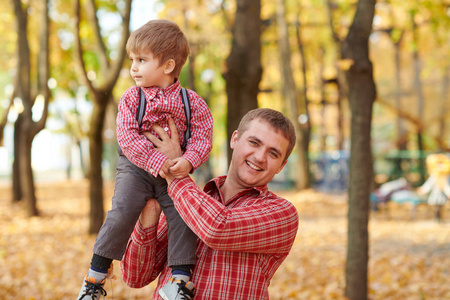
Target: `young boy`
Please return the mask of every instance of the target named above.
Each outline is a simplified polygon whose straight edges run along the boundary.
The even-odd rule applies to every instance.
[[[193,91],[187,90],[191,109],[190,126],[191,137],[185,142],[184,132],[188,130],[178,77],[189,54],[189,47],[187,39],[176,24],[167,20],[152,20],[133,32],[130,36],[126,46],[131,62],[130,73],[137,86],[133,86],[124,93],[120,99],[117,120],[117,137],[119,145],[119,158],[112,207],[108,214],[95,242],[91,264],[77,299],[99,299],[100,295],[107,295],[103,288],[108,271],[113,259],[121,260],[130,236],[142,210],[149,199],[156,198],[164,213],[169,230],[168,239],[168,264],[172,270],[172,279],[160,292],[162,299],[193,299],[194,285],[189,279],[196,262],[195,253],[197,238],[181,218],[167,193],[167,182],[159,176],[160,172],[169,173],[178,178],[182,178],[206,161],[212,146],[212,116],[204,100]],[[160,152],[140,133],[148,131],[156,135],[151,125],[158,124],[170,134],[169,121],[175,123],[179,134],[180,145],[187,145],[181,157],[168,157]],[[141,87],[146,99],[146,106],[140,108],[146,110],[140,127],[137,119],[140,89]]]

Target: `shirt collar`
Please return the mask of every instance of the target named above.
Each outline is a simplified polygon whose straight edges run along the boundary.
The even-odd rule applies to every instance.
[[[228,205],[240,198],[251,193],[256,193],[258,197],[259,196],[266,193],[268,189],[267,185],[252,187],[242,191],[234,196],[230,199],[231,201],[227,203],[224,202],[223,195],[220,189],[220,187],[224,184],[226,177],[227,176],[220,176],[211,180],[205,185],[204,190],[207,193],[211,195],[217,193],[218,196],[219,194],[219,201],[225,205],[229,206]]]
[[[158,93],[162,92],[163,95],[167,95],[171,94],[175,92],[179,93],[179,91],[181,88],[180,82],[177,77],[176,79],[175,77],[175,82],[169,86],[163,89],[162,89],[158,87],[154,87],[144,88],[144,91],[146,91],[146,94],[149,99],[153,99]]]

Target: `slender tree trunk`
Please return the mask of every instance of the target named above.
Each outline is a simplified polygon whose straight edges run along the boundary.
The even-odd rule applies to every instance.
[[[26,205],[26,209],[28,217],[34,216],[38,216],[39,212],[37,208],[37,201],[35,193],[35,188],[34,184],[33,173],[31,165],[31,148],[33,137],[32,131],[31,114],[31,109],[26,115],[25,113],[24,123],[21,128],[22,129],[21,134],[25,134],[25,131],[29,133],[19,140],[19,172],[21,176],[21,186]],[[29,114],[31,116],[26,116]]]
[[[446,111],[449,104],[450,103],[449,98],[449,82],[450,84],[449,76],[450,68],[447,64],[447,66],[444,70],[444,73],[442,81],[441,105],[441,107],[442,111]],[[445,117],[441,117],[439,127],[439,132],[440,134],[438,138],[438,142],[441,150],[444,151],[449,148],[450,148],[449,144],[446,148],[444,138],[445,137],[449,135],[446,135],[446,119]]]
[[[394,42],[395,50],[395,67],[396,93],[395,91],[396,106],[398,111],[402,110],[402,92],[401,69],[401,50],[400,52],[402,37],[396,42]],[[406,150],[407,140],[402,118],[399,116],[397,116],[396,124],[397,128],[397,146],[399,150]]]
[[[23,106],[23,110],[20,114],[16,122],[20,123],[14,128],[19,131],[15,133],[15,162],[13,166],[14,175],[12,180],[19,179],[20,181],[13,184],[14,190],[14,199],[17,195],[25,200],[27,212],[27,216],[37,216],[38,212],[31,161],[31,148],[33,140],[37,133],[44,128],[48,112],[48,105],[50,97],[50,92],[47,86],[49,75],[49,29],[48,6],[47,0],[41,1],[41,32],[39,37],[40,45],[37,68],[37,92],[44,97],[44,108],[43,113],[39,121],[35,122],[32,117],[32,109],[37,95],[32,95],[30,52],[28,41],[27,25],[28,21],[27,6],[23,5],[20,0],[14,0],[14,7],[17,23],[18,40],[17,41],[18,65],[15,86],[15,92],[21,100]]]
[[[106,113],[106,108],[109,103],[113,103],[112,98],[112,91],[118,79],[126,52],[125,47],[129,34],[129,24],[132,0],[126,0],[124,10],[121,14],[122,18],[122,28],[121,39],[117,47],[118,51],[117,60],[110,62],[107,49],[103,41],[99,24],[96,14],[97,10],[95,0],[90,0],[87,2],[89,23],[92,27],[97,38],[96,45],[101,66],[99,71],[100,79],[95,83],[88,79],[88,73],[83,58],[83,52],[80,34],[81,12],[81,0],[74,0],[74,7],[75,17],[74,21],[76,53],[76,58],[87,86],[88,86],[93,103],[93,111],[91,116],[89,138],[90,168],[88,177],[90,181],[89,193],[90,197],[90,215],[89,234],[97,234],[103,222],[104,215],[103,202],[103,183],[102,172],[103,132]]]
[[[349,85],[349,98],[351,113],[351,148],[349,194],[348,227],[347,257],[346,266],[346,282],[345,295],[351,300],[362,300],[367,299],[368,285],[368,267],[369,239],[368,232],[369,210],[369,200],[370,190],[373,178],[373,171],[371,147],[371,132],[372,108],[376,95],[372,64],[369,58],[369,49],[368,40],[371,32],[376,0],[358,0],[355,16],[347,36],[341,46],[342,58],[354,61],[346,74]]]
[[[226,88],[228,99],[227,110],[227,140],[229,145],[232,133],[236,130],[241,119],[248,111],[258,107],[257,98],[259,90],[259,85],[262,75],[260,35],[261,37],[261,20],[260,15],[261,5],[260,0],[237,0],[237,7],[234,26],[233,27],[233,38],[231,51],[229,56],[226,61],[226,71],[223,75],[226,81]],[[228,154],[228,165],[231,159],[231,152],[229,149]]]
[[[14,124],[14,158],[12,170],[12,194],[13,196],[12,201],[15,202],[21,201],[23,199],[22,186],[21,178],[19,170],[19,163],[20,159],[19,150],[19,145],[21,138],[21,128],[23,121],[23,116],[20,114]]]
[[[190,50],[188,69],[188,88],[192,90],[197,91],[195,84],[195,61],[198,50],[200,46],[194,42],[190,42]],[[212,173],[211,165],[209,159],[205,163],[201,164],[199,168],[195,171],[196,179],[196,183],[200,186],[205,185],[209,180],[213,178]],[[186,0],[183,4],[184,26],[185,31],[189,32],[190,28],[189,21],[186,17],[186,12],[188,9],[187,5],[188,3]],[[210,96],[209,91],[207,95],[201,95],[204,100],[208,104]]]
[[[295,127],[297,134],[297,141],[298,165],[296,185],[297,189],[304,189],[309,187],[309,173],[307,146],[309,143],[308,130],[307,126],[301,126],[298,120],[298,116],[303,113],[306,113],[303,103],[301,112],[299,108],[299,99],[291,65],[291,53],[289,39],[289,32],[287,23],[285,17],[285,0],[276,0],[278,39],[278,44],[280,55],[280,66],[284,84],[283,87],[283,94],[288,102],[291,113],[291,119]]]
[[[347,87],[346,76],[343,71],[338,62],[342,59],[342,54],[337,50],[336,57],[336,83],[338,91],[338,96],[336,105],[338,113],[337,124],[337,148],[341,150],[343,149],[344,139],[344,133],[343,135],[344,128],[342,103],[344,99],[346,99],[348,95]],[[330,0],[326,0],[327,4],[327,8],[328,22],[332,37],[337,49],[339,49],[339,46],[342,42],[338,34],[333,25],[333,11],[335,8],[335,4]]]
[[[308,186],[311,186],[309,147],[311,135],[311,120],[309,110],[309,101],[307,91],[308,91],[307,70],[307,62],[306,57],[304,52],[304,48],[303,41],[301,33],[300,12],[300,3],[298,3],[299,14],[297,14],[296,27],[296,39],[299,52],[301,59],[302,80],[303,86],[302,91],[304,106],[304,115],[306,118],[301,125],[303,126],[304,136],[304,141],[302,146],[304,150],[306,159],[306,167],[308,179]],[[294,121],[299,122],[299,119]]]
[[[320,47],[320,84],[321,88],[320,115],[321,117],[319,131],[319,141],[320,149],[319,147],[320,152],[324,152],[327,150],[326,143],[327,132],[326,127],[326,94],[325,92],[326,88],[325,81],[322,76],[323,76],[324,71],[325,67],[324,58],[325,51],[323,47]]]
[[[418,117],[419,125],[417,129],[417,145],[419,152],[419,166],[420,180],[420,184],[423,184],[425,180],[425,159],[423,153],[423,141],[422,137],[423,133],[424,109],[424,98],[421,78],[420,77],[421,70],[420,61],[418,50],[419,45],[418,36],[418,30],[417,25],[414,19],[416,13],[412,12],[411,15],[411,19],[413,27],[413,41],[414,45],[413,50],[414,77],[414,85],[415,85],[418,103]]]
[[[107,99],[100,101],[95,101],[93,108],[90,125],[89,141],[90,145],[89,151],[90,155],[90,166],[91,166],[89,174],[90,190],[90,212],[89,233],[97,233],[100,227],[102,226],[104,217],[103,198],[103,187],[102,168],[101,161],[102,163],[103,140],[103,133]],[[109,95],[97,95],[96,99],[102,96],[106,98]]]

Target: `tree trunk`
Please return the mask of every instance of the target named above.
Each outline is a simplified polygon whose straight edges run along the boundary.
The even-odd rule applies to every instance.
[[[38,216],[39,214],[37,207],[37,202],[36,198],[32,167],[31,166],[31,147],[34,136],[32,133],[31,110],[25,115],[24,122],[21,127],[21,131],[22,137],[20,140],[18,145],[19,149],[19,173],[21,177],[21,185],[22,195],[26,206],[27,216]]]
[[[414,43],[413,52],[414,74],[414,85],[416,89],[417,98],[418,102],[418,117],[419,125],[417,129],[417,145],[419,152],[419,165],[420,183],[418,184],[423,184],[425,181],[425,159],[423,153],[423,141],[422,137],[423,131],[424,102],[424,98],[421,78],[421,71],[420,60],[418,50],[419,45],[418,36],[418,30],[417,25],[414,19],[415,17],[415,13],[411,11],[411,18],[413,30],[413,45]]]
[[[285,17],[285,0],[277,0],[276,3],[277,24],[278,32],[278,44],[280,56],[280,65],[283,81],[283,94],[289,105],[289,109],[291,113],[291,119],[295,127],[297,135],[297,139],[298,167],[296,185],[297,189],[306,189],[309,185],[309,172],[307,146],[309,142],[308,130],[306,126],[301,126],[298,120],[299,114],[306,114],[305,105],[303,102],[301,112],[299,108],[299,99],[291,65],[291,53],[289,39],[289,32],[287,23]]]
[[[336,105],[338,113],[337,126],[337,148],[342,150],[344,145],[344,131],[342,103],[344,99],[346,99],[348,95],[347,86],[345,75],[343,71],[338,62],[342,59],[342,54],[337,51],[336,56],[336,83],[338,91],[338,96]],[[333,11],[336,7],[331,0],[326,0],[327,6],[328,24],[331,32],[332,38],[335,44],[338,50],[341,42],[342,42],[338,34],[333,25]]]
[[[450,84],[449,75],[450,67],[446,66],[444,70],[444,74],[442,80],[442,91],[440,99],[442,111],[446,111],[448,103],[450,103],[449,98],[449,82]],[[439,132],[440,134],[438,138],[438,141],[440,148],[441,151],[446,151],[449,147],[450,149],[450,145],[449,144],[446,148],[445,143],[445,139],[443,138],[450,135],[446,135],[446,119],[443,115],[440,120],[439,128],[440,128]]]
[[[20,155],[19,154],[19,147],[15,146],[13,152],[14,150],[14,159],[12,169],[12,194],[13,196],[12,201],[15,202],[21,201],[23,198],[21,179],[19,168]],[[14,124],[14,145],[18,145],[19,145],[21,138],[21,128],[23,121],[23,116],[20,114]]]
[[[104,122],[106,111],[106,105],[107,101],[95,101],[93,107],[90,125],[89,142],[90,146],[89,150],[90,156],[90,170],[89,174],[90,192],[90,211],[89,234],[96,234],[102,225],[104,217],[103,198],[103,189],[102,166],[103,134]],[[97,94],[95,98],[98,99],[100,95]]]
[[[226,61],[226,71],[223,75],[226,81],[226,90],[228,98],[227,127],[227,140],[229,145],[232,133],[236,130],[241,119],[248,111],[258,107],[257,98],[259,90],[259,84],[262,76],[260,35],[261,37],[261,20],[260,15],[261,5],[260,0],[237,0],[237,7],[234,26],[233,27],[233,38],[231,51],[229,56]],[[231,151],[228,149],[228,165],[231,159]]]
[[[76,57],[93,102],[93,111],[91,116],[89,138],[90,168],[88,176],[90,180],[89,194],[90,198],[90,215],[89,234],[97,234],[103,222],[104,215],[103,200],[102,158],[103,146],[103,132],[106,113],[106,108],[109,103],[113,103],[112,98],[112,91],[118,79],[126,52],[125,47],[129,34],[129,24],[132,0],[126,0],[124,11],[122,13],[122,33],[120,42],[117,46],[118,52],[117,58],[114,62],[110,62],[107,49],[102,38],[99,22],[96,16],[96,4],[94,0],[88,1],[88,16],[90,25],[92,25],[97,41],[96,45],[101,67],[98,71],[100,79],[95,82],[89,80],[88,73],[83,58],[83,52],[80,34],[81,12],[81,5],[80,0],[75,0],[74,5],[75,17],[74,21],[76,53]]]
[[[37,216],[39,212],[37,208],[32,166],[31,165],[31,148],[33,140],[37,133],[45,127],[48,111],[48,106],[50,95],[47,85],[49,77],[49,29],[48,6],[47,0],[41,1],[42,9],[41,31],[39,37],[40,43],[37,70],[37,91],[44,99],[44,108],[43,113],[39,121],[35,122],[32,118],[32,108],[35,102],[37,95],[32,95],[31,78],[31,74],[30,51],[28,42],[27,23],[28,23],[27,12],[28,7],[23,7],[20,0],[14,0],[14,7],[17,23],[18,40],[17,42],[18,64],[18,70],[15,82],[15,92],[20,98],[23,106],[23,110],[20,114],[16,122],[19,122],[15,129],[19,131],[15,133],[15,159],[13,167],[14,174],[13,179],[19,179],[19,182],[13,183],[14,193],[14,199],[17,195],[25,200],[28,216]]]
[[[395,50],[395,64],[396,94],[395,98],[396,100],[396,106],[398,111],[402,110],[402,92],[401,69],[401,44],[403,33],[398,41],[394,42]],[[400,150],[407,150],[407,141],[406,132],[404,127],[402,118],[399,116],[397,116],[396,124],[397,128],[397,148]]]
[[[375,0],[358,0],[355,17],[346,38],[341,46],[342,58],[354,61],[346,73],[347,81],[349,85],[349,100],[351,112],[351,148],[349,193],[348,226],[347,258],[346,265],[346,282],[345,295],[352,300],[360,300],[367,299],[368,261],[369,240],[368,233],[369,207],[369,198],[373,175],[373,170],[371,148],[371,132],[372,108],[376,95],[372,64],[369,58],[369,49],[368,40],[371,32],[374,13]]]

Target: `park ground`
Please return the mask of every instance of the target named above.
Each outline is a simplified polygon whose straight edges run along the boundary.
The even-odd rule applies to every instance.
[[[89,264],[95,237],[87,234],[89,205],[87,180],[37,184],[38,207],[41,213],[40,217],[27,218],[22,203],[11,205],[10,185],[0,185],[0,299],[31,300],[75,299]],[[435,221],[433,207],[419,205],[415,219],[410,220],[410,209],[408,205],[391,203],[381,212],[372,212],[369,226],[370,242],[369,283],[369,299],[404,299],[413,300],[450,299],[450,202],[445,206],[442,222]],[[347,228],[347,196],[343,194],[325,194],[310,190],[298,192],[278,192],[297,206],[300,219],[299,231],[291,253],[272,279],[269,292],[271,300],[300,299],[344,299]],[[116,261],[114,272],[118,279],[108,281],[105,287],[108,293],[107,299],[151,299],[154,283],[142,289],[131,289],[121,281],[120,266]],[[105,208],[109,208],[113,187],[113,182],[105,182]]]

